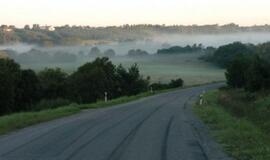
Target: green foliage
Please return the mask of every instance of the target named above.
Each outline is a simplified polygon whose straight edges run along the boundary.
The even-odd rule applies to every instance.
[[[226,66],[226,71],[225,75],[227,80],[227,84],[231,87],[236,88],[245,88],[247,91],[254,92],[262,90],[270,90],[270,61],[266,59],[268,58],[268,50],[270,43],[265,43],[257,46],[249,45],[245,45],[237,42],[235,43],[220,47],[215,53],[213,57],[215,61]]]
[[[225,73],[227,80],[228,85],[234,88],[245,88],[247,91],[254,92],[262,90],[266,90],[270,89],[270,63],[267,61],[261,58],[257,55],[251,56],[247,56],[240,55],[242,56],[235,57],[229,65],[228,65],[226,73]]]
[[[104,56],[106,57],[110,57],[108,58],[113,57],[116,55],[116,54],[114,50],[113,49],[109,49],[105,51],[104,52]]]
[[[146,51],[139,49],[135,49],[137,50],[131,49],[133,50],[129,50],[127,55],[132,57],[141,56],[146,56],[150,54]]]
[[[257,47],[257,54],[263,59],[268,61],[269,63],[270,61],[270,42],[266,42],[268,43],[259,44]]]
[[[35,111],[39,111],[48,109],[52,109],[61,107],[69,105],[72,103],[70,100],[61,98],[56,98],[58,99],[42,99],[39,103],[34,106],[32,110],[34,109]]]
[[[245,86],[247,82],[247,76],[245,72],[249,66],[250,65],[250,61],[246,56],[242,55],[239,55],[235,57],[229,64],[227,68],[227,70],[225,74],[227,80],[227,84],[232,87],[237,88],[241,88]]]
[[[72,99],[79,103],[85,103],[94,102],[98,100],[99,99],[103,99],[104,97],[104,93],[107,92],[110,99],[116,96],[114,93],[116,92],[116,77],[115,66],[108,60],[110,59],[103,57],[105,58],[97,58],[95,61],[87,63],[84,65],[78,68],[78,70],[71,75],[70,78],[69,83],[71,87],[71,91],[70,89]]]
[[[246,74],[247,79],[247,83],[245,87],[247,90],[253,92],[261,90],[266,90],[270,89],[270,62],[256,56],[253,60],[249,67],[247,71],[243,70]]]
[[[40,100],[41,94],[41,87],[40,82],[37,76],[34,71],[30,70],[22,70],[21,73],[17,87],[16,97],[15,99],[16,103],[15,108],[16,106],[16,111],[26,110],[30,110],[33,106],[31,106],[35,104]]]
[[[42,92],[42,97],[46,99],[50,99],[61,98],[65,97],[67,92],[67,88],[66,84],[67,78],[67,74],[64,72],[59,68],[53,69],[49,68],[45,68],[45,69],[38,73],[38,76],[41,84]]]
[[[204,51],[203,50],[202,44],[196,45],[198,44],[194,44],[193,46],[188,45],[184,47],[178,46],[174,46],[167,49],[159,49],[157,52],[157,54],[172,54],[187,53],[191,53]]]
[[[256,125],[251,121],[246,119],[247,117],[238,118],[233,116],[235,114],[228,110],[229,105],[225,105],[220,103],[220,97],[224,101],[228,101],[228,97],[231,93],[224,95],[217,91],[212,92],[208,92],[205,96],[206,103],[202,106],[194,106],[194,112],[200,116],[204,122],[208,124],[212,132],[211,132],[217,140],[223,147],[230,156],[237,160],[264,160],[270,158],[270,139],[269,135],[263,131]],[[236,104],[232,106],[234,107],[239,104],[238,101],[232,101]],[[243,109],[247,107],[247,106],[242,105]],[[260,115],[256,115],[257,118],[260,118]],[[250,109],[250,115],[252,112]],[[227,110],[228,112],[224,111]],[[268,120],[264,119],[266,121]]]
[[[120,65],[116,68],[117,79],[119,84],[119,89],[123,96],[124,95],[129,95],[127,96],[138,94],[138,93],[146,91],[148,89],[149,79],[145,79],[144,80],[139,71],[138,65],[136,64],[134,64],[127,70]]]
[[[183,87],[184,83],[184,81],[180,78],[177,79],[169,81],[171,82],[167,84],[162,83],[158,82],[160,83],[154,83],[149,86],[154,90],[161,90],[175,88]]]
[[[95,47],[91,48],[91,49],[89,53],[89,56],[97,57],[101,55],[101,52],[99,48],[98,47]]]
[[[12,60],[6,59],[0,59],[0,105],[0,115],[6,113],[13,111],[16,105],[16,96],[17,88],[19,81],[21,73],[20,66]]]
[[[169,84],[170,88],[175,88],[182,87],[184,83],[184,81],[180,78],[179,78],[175,80],[171,80],[171,82]]]
[[[0,81],[2,85],[0,87],[0,101],[1,105],[0,110],[0,114],[11,113],[21,111],[36,111],[55,108],[75,102],[82,104],[96,102],[104,98],[105,91],[107,92],[108,100],[122,96],[132,96],[147,91],[149,88],[149,82],[150,78],[145,78],[141,75],[137,64],[132,65],[130,68],[126,69],[120,65],[117,68],[108,58],[104,57],[105,58],[98,58],[91,62],[79,67],[77,71],[70,75],[64,72],[59,68],[51,69],[53,68],[46,68],[37,74],[31,70],[21,70],[19,65],[13,61],[6,59],[0,60]],[[171,82],[170,84],[170,88],[183,85],[183,81],[179,79]]]
[[[251,98],[250,93],[246,92],[243,90],[237,90],[233,89],[231,90],[227,90],[220,92],[220,95],[218,99],[219,104],[220,104],[229,112],[233,115],[237,117],[244,118],[252,122],[258,127],[269,135],[270,135],[270,116],[269,118],[270,110],[269,112],[270,104],[270,96],[259,93],[255,94]]]
[[[234,42],[234,43],[222,46],[217,49],[213,55],[212,60],[213,62],[222,67],[224,67],[228,66],[231,61],[237,56],[240,55],[253,54],[255,51],[255,46],[254,46],[250,44],[243,44],[239,42]]]

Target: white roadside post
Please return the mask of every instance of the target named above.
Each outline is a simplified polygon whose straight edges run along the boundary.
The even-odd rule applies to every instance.
[[[200,94],[200,98],[199,103],[201,106],[203,103],[203,96],[204,95]]]
[[[150,93],[153,93],[153,89],[154,88],[150,87]]]
[[[109,93],[105,92],[104,94],[105,98],[104,96],[104,101],[107,102],[108,101],[107,94]]]
[[[200,105],[203,105],[203,97],[205,93],[205,89],[201,95],[200,93],[200,102],[199,100]]]
[[[205,89],[201,95],[200,93],[200,106],[203,105],[203,97],[205,93]]]

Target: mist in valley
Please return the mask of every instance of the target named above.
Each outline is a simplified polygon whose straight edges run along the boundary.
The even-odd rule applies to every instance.
[[[125,66],[130,66],[131,64],[138,63],[140,70],[145,76],[151,76],[151,80],[154,82],[166,82],[173,78],[182,77],[187,84],[195,84],[204,82],[224,80],[224,70],[217,67],[212,64],[197,59],[204,54],[202,53],[189,53],[178,55],[172,55],[160,56],[156,55],[158,49],[167,48],[174,46],[183,46],[197,44],[201,44],[205,47],[209,46],[218,47],[218,46],[238,41],[245,43],[249,43],[256,44],[270,41],[270,33],[236,33],[234,34],[195,34],[197,35],[189,34],[161,34],[147,40],[120,42],[115,42],[108,44],[101,44],[93,46],[92,45],[84,46],[65,46],[41,47],[36,45],[18,44],[4,46],[0,46],[0,50],[12,50],[16,54],[20,55],[17,59],[23,68],[30,68],[39,71],[47,67],[58,67],[69,73],[73,72],[80,66],[87,62],[92,61],[97,57],[104,56],[104,53],[110,49],[114,51],[113,55],[109,56],[113,63],[117,65],[121,64]],[[128,56],[127,54],[132,49],[139,49],[148,53],[150,55],[144,56]],[[93,48],[98,49],[97,53],[91,53]]]

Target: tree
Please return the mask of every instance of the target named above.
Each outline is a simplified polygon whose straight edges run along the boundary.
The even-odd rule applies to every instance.
[[[133,49],[128,51],[128,56],[135,56],[133,57],[140,56],[146,56],[150,54],[146,51],[140,49],[136,49],[136,50]]]
[[[26,30],[30,30],[31,29],[29,25],[25,25],[24,28]]]
[[[262,59],[258,56],[256,56],[252,61],[252,62],[246,73],[247,78],[247,82],[246,87],[245,85],[246,90],[253,92],[261,90],[266,90],[270,89],[270,63],[267,61],[263,59]]]
[[[233,59],[235,57],[238,55],[245,54],[251,54],[255,52],[254,46],[250,45],[243,44],[239,42],[234,42],[234,43],[222,46],[217,49],[214,54],[212,60],[218,65],[222,67],[227,67],[229,64]]]
[[[64,72],[59,68],[54,69],[48,68],[47,68],[42,71],[38,73],[38,76],[41,84],[42,92],[42,97],[46,99],[51,99],[62,98],[66,96],[67,92],[66,79],[67,81],[67,74]]]
[[[99,48],[98,47],[94,47],[90,49],[92,50],[89,52],[89,56],[97,57],[101,55],[101,52]]]
[[[270,61],[270,42],[266,42],[268,43],[259,44],[257,47],[257,54],[262,58],[268,61],[269,63]]]
[[[12,60],[8,59],[0,59],[0,103],[0,114],[8,113],[13,111],[13,108],[15,104],[15,100],[17,87],[18,81],[20,77],[21,72],[20,71],[20,66]]]
[[[184,81],[180,78],[179,78],[175,80],[171,80],[170,84],[169,82],[169,87],[172,88],[182,87],[184,83]]]
[[[16,107],[16,111],[26,110],[30,110],[33,108],[30,108],[40,100],[41,92],[40,94],[41,88],[40,83],[38,78],[36,74],[33,70],[23,70],[22,69],[21,74],[17,87],[16,98],[15,97],[16,105],[13,107]]]
[[[149,77],[148,79],[144,79],[140,74],[139,69],[137,64],[134,64],[127,70],[121,65],[118,66],[116,70],[118,79],[120,86],[120,88],[122,95],[134,95],[147,90],[149,83]]]
[[[225,76],[227,80],[227,84],[232,87],[235,88],[241,88],[245,86],[246,84],[246,72],[250,64],[250,59],[243,55],[238,55],[231,61],[227,67],[226,71]]]
[[[114,50],[113,49],[109,49],[104,52],[104,56],[109,57],[114,57],[116,54]]]
[[[71,91],[72,99],[80,103],[88,103],[97,101],[99,99],[103,99],[104,97],[104,93],[107,92],[109,97],[110,98],[115,97],[116,89],[116,83],[117,85],[115,74],[115,67],[112,63],[107,57],[102,57],[104,58],[97,58],[95,61],[87,63],[83,66],[79,67],[77,71],[71,75],[70,80]]]

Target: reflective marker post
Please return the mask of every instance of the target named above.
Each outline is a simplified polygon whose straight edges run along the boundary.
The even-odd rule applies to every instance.
[[[205,93],[205,92],[204,90],[202,94],[200,94],[200,102],[199,100],[200,105],[203,105],[203,97]]]
[[[107,102],[108,101],[107,94],[109,93],[105,92],[104,94],[105,98],[104,96],[104,101]]]

